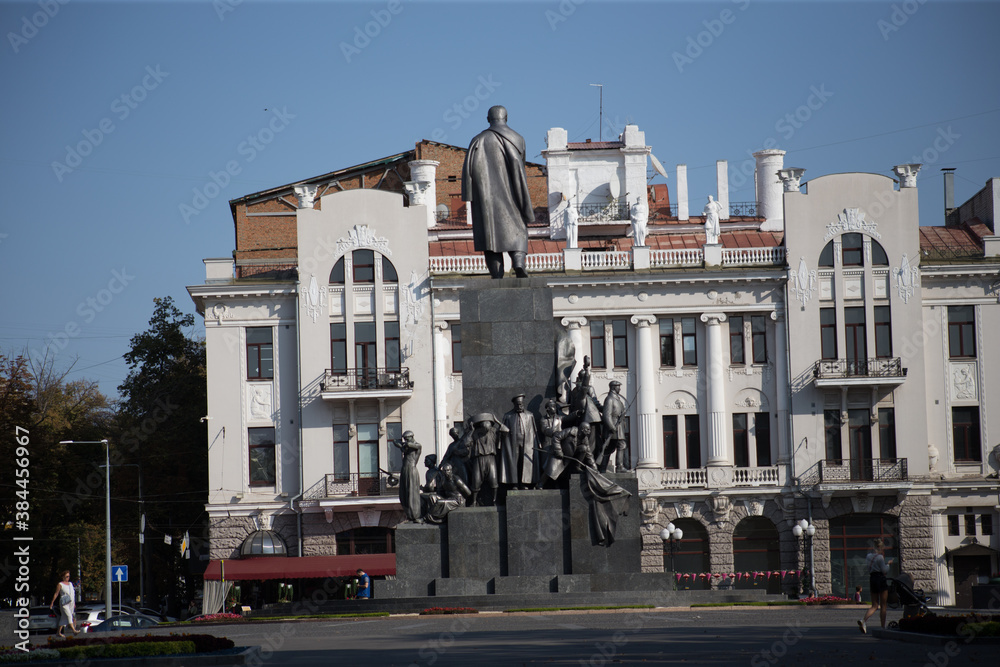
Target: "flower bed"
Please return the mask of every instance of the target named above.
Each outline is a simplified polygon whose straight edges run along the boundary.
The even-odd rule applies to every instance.
[[[843,605],[854,604],[849,600],[838,596],[826,595],[826,596],[802,598],[800,601],[807,605]]]
[[[1000,637],[1000,615],[979,614],[959,615],[943,615],[925,614],[927,615],[902,618],[898,623],[899,630],[913,633],[948,636],[959,636],[970,639],[977,637]]]
[[[419,613],[422,615],[439,615],[462,614],[477,614],[479,611],[473,608],[458,607],[454,608],[448,607],[434,607],[430,608],[426,608]]]
[[[228,638],[204,634],[176,634],[172,633],[168,635],[147,635],[143,636],[133,635],[110,636],[79,638],[70,638],[54,641],[50,638],[47,648],[57,649],[70,648],[78,646],[109,645],[120,645],[138,643],[174,642],[181,641],[193,643],[193,652],[200,653],[206,653],[233,648],[236,644]]]

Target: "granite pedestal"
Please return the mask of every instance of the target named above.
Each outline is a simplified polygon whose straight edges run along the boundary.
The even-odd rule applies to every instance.
[[[499,280],[470,279],[460,292],[460,315],[462,330],[463,406],[466,414],[473,415],[482,412],[493,412],[498,419],[511,408],[511,397],[524,392],[526,408],[534,414],[541,414],[544,399],[555,396],[555,330],[551,291],[542,279],[505,279]]]

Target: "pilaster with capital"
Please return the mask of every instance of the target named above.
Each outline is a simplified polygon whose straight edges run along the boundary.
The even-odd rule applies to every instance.
[[[662,468],[657,444],[655,416],[655,370],[659,364],[654,358],[654,350],[652,325],[657,322],[657,317],[650,315],[633,315],[629,321],[636,326],[637,352],[637,377],[636,388],[637,394],[636,403],[638,415],[638,446],[639,452],[636,468]]]
[[[725,384],[724,380],[725,374],[723,359],[723,338],[722,323],[728,320],[725,313],[703,313],[699,319],[706,324],[707,333],[706,378],[708,405],[708,442],[709,448],[707,465],[731,465],[728,455],[726,417]]]

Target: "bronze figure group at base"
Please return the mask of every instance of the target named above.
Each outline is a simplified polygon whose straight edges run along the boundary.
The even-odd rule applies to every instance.
[[[426,475],[422,487],[417,467],[422,446],[414,442],[412,431],[406,431],[401,441],[391,443],[401,450],[403,457],[399,494],[401,505],[408,521],[442,523],[452,509],[465,506],[496,506],[500,484],[508,489],[519,490],[565,487],[569,475],[588,469],[596,473],[629,471],[629,455],[623,422],[628,408],[620,393],[620,381],[611,381],[609,393],[602,406],[591,384],[590,361],[586,356],[576,382],[567,387],[568,404],[552,399],[545,402],[545,414],[538,418],[525,408],[525,394],[512,397],[512,408],[498,420],[491,412],[480,413],[467,419],[461,433],[456,427],[449,431],[452,440],[440,461],[433,454],[425,457]]]

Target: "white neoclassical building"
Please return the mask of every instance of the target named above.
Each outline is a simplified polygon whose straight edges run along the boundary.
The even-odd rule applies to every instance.
[[[617,380],[629,405],[626,430],[642,497],[643,569],[676,571],[679,587],[755,587],[792,594],[806,589],[846,596],[867,579],[862,567],[868,539],[885,536],[893,563],[944,604],[971,605],[971,587],[997,570],[998,468],[1000,361],[984,337],[1000,323],[996,276],[1000,270],[1000,239],[994,235],[995,211],[1000,210],[1000,179],[993,179],[968,202],[947,212],[944,225],[919,225],[915,165],[897,165],[889,175],[834,174],[803,180],[803,168],[785,168],[780,149],[757,152],[756,202],[730,202],[726,163],[720,160],[716,191],[688,200],[686,167],[676,166],[676,192],[646,184],[651,151],[638,127],[629,125],[618,141],[569,143],[560,127],[549,132],[544,165],[528,165],[536,222],[530,226],[529,272],[551,288],[553,315],[574,341],[577,368],[589,355],[599,397]],[[471,275],[489,279],[458,193],[464,149],[425,141],[404,153],[242,197],[232,203],[237,243],[233,258],[206,260],[206,280],[188,290],[205,318],[209,384],[211,565],[207,577],[218,577],[223,559],[228,577],[262,582],[352,573],[360,561],[372,575],[394,573],[393,530],[403,517],[390,477],[401,466],[394,440],[410,429],[426,453],[444,454],[451,427],[463,421],[460,291]],[[638,198],[649,212],[644,245],[636,245],[631,218]],[[704,207],[710,194],[718,205],[718,238],[706,238]],[[665,543],[659,536],[671,522],[684,536]],[[272,559],[256,544],[276,544],[288,554]]]

